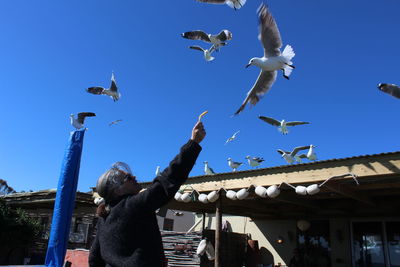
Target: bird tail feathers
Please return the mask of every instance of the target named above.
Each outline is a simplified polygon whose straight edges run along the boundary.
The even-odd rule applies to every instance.
[[[286,65],[283,69],[284,74],[285,76],[289,76],[292,72],[293,68],[290,66]]]
[[[286,58],[289,62],[286,63],[291,64],[292,64],[291,60],[295,55],[293,48],[289,45],[286,45],[282,53],[282,56]]]
[[[231,0],[232,1],[227,1],[226,4],[230,7],[236,9],[240,9],[246,2],[246,0],[233,1]]]

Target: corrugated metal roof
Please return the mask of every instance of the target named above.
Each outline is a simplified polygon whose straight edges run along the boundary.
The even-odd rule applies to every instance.
[[[337,158],[325,160],[311,162],[296,164],[292,164],[282,165],[270,167],[265,168],[251,169],[240,171],[236,171],[235,174],[240,174],[256,172],[267,172],[270,170],[283,169],[281,170],[302,167],[302,166],[306,167],[315,166],[326,163],[333,162],[347,161],[350,160],[370,158],[386,156],[391,155],[400,155],[400,151],[395,151],[393,152],[386,152],[377,154],[363,155],[349,157],[341,158]],[[224,172],[220,173],[216,173],[215,175],[205,175],[193,176],[189,177],[188,183],[192,179],[212,177],[227,175],[232,175],[232,172]],[[152,182],[143,182],[142,185],[152,184]]]

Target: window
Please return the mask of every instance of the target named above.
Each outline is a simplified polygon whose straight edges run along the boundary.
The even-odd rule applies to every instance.
[[[396,267],[400,267],[400,221],[390,221],[386,222],[380,221],[375,221],[371,222],[353,222],[352,225],[353,235],[352,240],[354,260],[354,267],[383,267],[387,266]]]
[[[76,243],[86,243],[88,233],[89,225],[90,224],[86,224],[83,222],[83,218],[79,217],[75,218],[73,218],[71,224],[71,229],[69,238],[69,242]]]
[[[331,267],[331,261],[330,250],[331,252],[329,234],[330,234],[329,225],[329,221],[310,221],[310,228],[306,231],[302,231],[298,230],[297,237],[298,248],[298,252],[304,262],[305,266],[314,267]]]

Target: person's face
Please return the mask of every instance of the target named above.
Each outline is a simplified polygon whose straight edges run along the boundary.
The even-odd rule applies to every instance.
[[[128,174],[127,174],[123,181],[123,183],[120,188],[120,194],[129,194],[134,195],[138,194],[141,190],[142,188],[141,186],[137,181],[135,176]]]

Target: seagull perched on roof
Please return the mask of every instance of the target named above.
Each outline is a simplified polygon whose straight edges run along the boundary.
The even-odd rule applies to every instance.
[[[230,137],[226,140],[225,145],[230,142],[234,140],[235,140],[237,135],[240,131],[235,132],[231,137]]]
[[[299,161],[300,160],[296,158],[296,154],[301,150],[305,150],[310,148],[310,146],[302,146],[294,148],[291,152],[280,150],[282,149],[278,149],[277,152],[281,154],[284,159],[285,159],[287,163],[291,164],[295,161]]]
[[[378,84],[378,89],[388,94],[392,95],[392,96],[400,99],[400,86],[398,86],[394,84],[393,84],[382,83]]]
[[[270,124],[274,126],[278,126],[278,130],[284,135],[289,133],[287,126],[293,126],[300,125],[309,124],[309,122],[295,121],[285,122],[287,121],[283,120],[279,121],[273,118],[268,117],[264,116],[259,116],[259,119],[263,120],[265,122]]]
[[[226,4],[230,7],[236,10],[241,8],[246,2],[246,0],[198,0],[196,1],[201,2],[215,4]]]
[[[229,168],[230,167],[234,170],[232,171],[237,171],[235,170],[244,163],[241,162],[235,162],[231,160],[233,159],[229,158],[227,159],[228,161]]]
[[[207,161],[204,161],[205,166],[204,167],[204,171],[206,175],[213,175],[215,174],[214,170],[210,167],[209,166]]]
[[[248,159],[248,164],[252,167],[257,167],[264,161],[266,161],[262,158],[258,157],[250,157],[249,155],[247,156],[246,157],[247,161]]]
[[[261,70],[257,80],[253,86],[248,92],[246,97],[239,109],[235,113],[235,115],[239,114],[245,107],[248,102],[253,105],[256,105],[260,99],[271,87],[276,80],[277,70],[282,70],[284,78],[288,79],[294,67],[291,60],[296,55],[290,45],[286,45],[282,53],[280,50],[282,43],[281,37],[276,23],[272,15],[264,4],[261,4],[258,10],[260,29],[259,39],[260,39],[264,48],[264,56],[260,58],[256,57],[252,58],[246,66],[254,65],[260,68]]]
[[[115,81],[114,73],[112,73],[111,80],[111,85],[109,89],[105,89],[104,87],[97,86],[88,88],[87,91],[88,92],[92,94],[99,95],[107,95],[111,97],[112,98],[114,102],[118,100],[119,100],[120,96],[121,96],[118,90],[118,88]]]
[[[312,161],[318,160],[317,159],[317,157],[315,152],[314,149],[317,146],[315,146],[311,144],[309,147],[309,149],[307,153],[306,154],[302,154],[297,157],[302,158],[306,158]]]
[[[109,123],[109,126],[118,124],[118,123],[122,121],[123,120],[120,119],[113,121]]]
[[[86,117],[92,117],[96,116],[96,114],[91,112],[82,112],[78,113],[77,118],[75,118],[74,114],[72,114],[70,115],[71,125],[75,127],[76,129],[80,129],[84,127],[84,121]]]
[[[157,177],[161,175],[160,166],[157,166],[156,169],[155,174]]]
[[[231,40],[232,38],[232,33],[228,30],[223,30],[219,33],[215,35],[205,33],[204,31],[198,30],[194,30],[196,31],[191,31],[180,34],[183,38],[195,40],[201,40],[205,42],[210,43],[214,46],[215,50],[218,51],[220,46],[222,46],[226,45],[226,41]]]
[[[211,54],[215,51],[215,49],[214,45],[209,48],[211,49],[203,49],[202,47],[198,46],[191,46],[188,48],[192,49],[202,51],[204,55],[204,59],[207,61],[211,61],[215,59]]]

